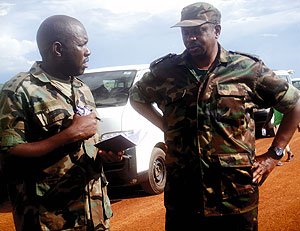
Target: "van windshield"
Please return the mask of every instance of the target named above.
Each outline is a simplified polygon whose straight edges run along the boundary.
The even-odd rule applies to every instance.
[[[295,87],[299,90],[300,90],[300,80],[292,80],[292,83],[294,86]]]
[[[129,90],[133,83],[137,70],[122,70],[118,71],[110,71],[102,72],[86,73],[78,77],[88,85],[91,90],[94,97],[95,101],[97,107],[122,106],[127,103],[129,94]]]

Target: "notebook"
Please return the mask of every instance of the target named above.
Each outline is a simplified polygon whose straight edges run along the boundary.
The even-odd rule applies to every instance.
[[[135,147],[136,145],[134,142],[124,135],[123,134],[119,134],[119,135],[101,141],[95,144],[96,147],[101,150],[107,151],[111,151],[117,153],[117,152],[125,150],[129,148]]]

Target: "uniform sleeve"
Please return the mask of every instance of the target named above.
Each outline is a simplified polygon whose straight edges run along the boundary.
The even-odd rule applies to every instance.
[[[278,104],[274,106],[274,108],[282,113],[286,113],[293,109],[298,101],[300,96],[300,93],[298,89],[293,86],[294,85],[289,84],[288,87],[288,89]]]
[[[1,146],[1,150],[6,150],[12,147],[22,143],[26,143],[25,138],[24,129],[25,131],[25,117],[24,112],[22,109],[22,102],[20,94],[11,91],[7,91],[3,90],[1,94],[0,99],[0,121],[1,125],[0,128]]]
[[[141,103],[150,104],[158,101],[159,96],[157,92],[157,83],[156,78],[151,72],[147,72],[142,78],[142,79],[135,84],[130,90],[130,99]]]
[[[258,77],[255,84],[255,101],[259,106],[264,108],[273,107],[277,110],[281,112],[285,113],[289,111],[294,107],[297,102],[299,98],[299,91],[291,85],[286,81],[276,76],[274,72],[268,68],[262,63],[261,68],[258,73]]]

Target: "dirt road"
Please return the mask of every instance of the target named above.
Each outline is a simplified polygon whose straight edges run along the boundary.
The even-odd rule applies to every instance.
[[[296,156],[293,161],[288,163],[284,162],[283,166],[276,167],[269,177],[260,189],[259,218],[259,231],[298,231],[300,226],[300,149],[298,150],[300,143],[300,133],[296,132],[290,144],[291,149]],[[128,188],[110,191],[110,194],[114,216],[111,221],[112,223],[111,231],[164,231],[164,217],[163,194],[154,196],[148,196],[136,187],[134,188]],[[14,228],[12,217],[8,206],[3,206],[0,209],[0,230],[12,231]],[[270,145],[272,138],[257,139],[257,153],[262,154]]]

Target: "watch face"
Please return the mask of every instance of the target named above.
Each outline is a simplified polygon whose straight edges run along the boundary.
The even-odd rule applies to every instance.
[[[282,156],[283,154],[283,150],[281,148],[273,147],[272,147],[275,152],[276,155],[278,156]]]

